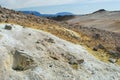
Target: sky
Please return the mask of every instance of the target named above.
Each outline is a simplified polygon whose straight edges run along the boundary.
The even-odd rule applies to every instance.
[[[3,8],[4,7],[11,9],[29,11],[29,10],[32,11],[37,11],[43,14],[54,14],[60,12],[70,12],[74,14],[86,14],[91,13],[97,10],[101,9],[105,9],[110,11],[119,10],[120,10],[120,0],[0,0],[0,4]]]

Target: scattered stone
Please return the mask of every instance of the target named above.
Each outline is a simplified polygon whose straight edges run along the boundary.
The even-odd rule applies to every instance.
[[[74,64],[78,64],[76,60],[74,59],[70,59],[69,62],[69,64],[74,65]]]
[[[105,47],[101,44],[99,44],[98,47],[100,49],[105,49]]]
[[[0,11],[0,14],[2,14],[2,11]]]
[[[27,34],[30,36],[31,36],[31,33]]]
[[[49,67],[52,67],[52,65],[49,65]]]
[[[79,66],[76,62],[75,64],[73,64],[71,65],[73,69],[77,70]]]
[[[54,56],[50,56],[52,59],[57,60],[58,60],[58,58]]]
[[[43,49],[41,47],[37,46],[36,45],[36,49],[39,50],[43,51]]]
[[[109,62],[114,63],[118,62],[117,61],[117,59],[110,58],[109,61]]]
[[[41,42],[39,40],[35,42],[38,44]]]
[[[19,51],[23,51],[25,50],[21,50]]]
[[[116,50],[120,52],[120,46],[119,46],[115,48],[117,49]]]
[[[9,25],[5,25],[5,28],[3,29],[10,30],[13,28]]]
[[[93,49],[94,51],[98,51],[98,47],[94,47]]]
[[[93,71],[91,74],[95,74]]]
[[[112,55],[116,57],[120,56],[120,54],[117,52],[112,50],[108,50],[108,52],[111,56]]]
[[[45,39],[45,41],[52,43],[56,43],[54,41],[54,39],[50,38],[49,39]]]
[[[81,60],[77,60],[78,64],[82,64],[84,61],[84,59],[79,59]]]
[[[96,34],[92,37],[95,39],[99,39],[100,38],[100,34]]]

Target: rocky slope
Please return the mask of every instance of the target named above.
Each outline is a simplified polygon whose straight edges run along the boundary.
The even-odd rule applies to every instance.
[[[95,57],[88,53],[86,49],[79,45],[68,42],[57,37],[52,35],[52,34],[38,30],[32,29],[22,26],[11,24],[0,24],[0,80],[119,80],[120,78],[120,67],[117,65],[109,63],[105,63],[95,58]]]

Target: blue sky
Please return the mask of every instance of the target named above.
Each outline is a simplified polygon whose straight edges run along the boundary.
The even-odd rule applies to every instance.
[[[21,10],[26,10],[39,11],[40,13],[51,14],[57,13],[60,12],[70,12],[76,14],[85,14],[93,12],[99,9],[104,9],[112,11],[116,10],[120,10],[120,0],[0,0],[0,5],[1,5],[8,8],[12,9]]]

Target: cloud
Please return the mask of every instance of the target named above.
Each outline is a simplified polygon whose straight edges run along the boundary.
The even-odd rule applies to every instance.
[[[35,7],[46,6],[61,5],[66,4],[70,4],[79,3],[77,4],[82,3],[92,3],[105,2],[114,1],[112,0],[0,0],[0,5],[5,7],[14,9],[19,8]],[[118,0],[113,0],[116,1],[120,1]]]
[[[14,8],[12,9],[16,8],[20,8],[31,7],[44,6],[56,5],[69,4],[76,2],[78,0],[0,0],[0,5],[8,8]]]
[[[94,3],[105,2],[109,2],[114,1],[112,0],[84,0],[85,3]],[[113,2],[118,1],[120,0],[114,0],[115,1]]]

